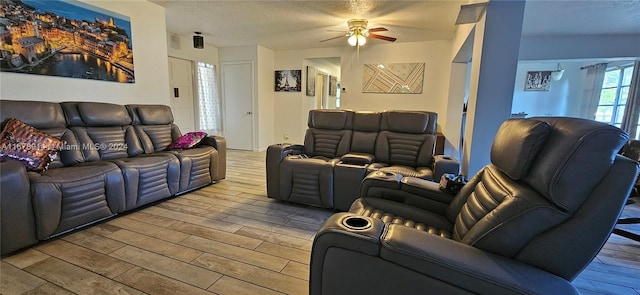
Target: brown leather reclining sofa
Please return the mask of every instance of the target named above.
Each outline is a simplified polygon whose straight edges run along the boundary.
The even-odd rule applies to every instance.
[[[371,172],[378,171],[436,181],[445,173],[458,174],[460,165],[456,159],[442,155],[434,155],[436,139],[437,114],[432,112],[416,111],[394,111],[372,112],[344,110],[310,110],[308,118],[308,128],[304,140],[304,145],[282,144],[268,146],[266,160],[267,188],[267,197],[298,203],[346,211],[358,195],[361,181]]]
[[[15,118],[41,131],[65,141],[65,145],[46,171],[40,173],[27,171],[23,164],[11,158],[0,162],[0,190],[1,254],[3,255],[72,230],[154,202],[205,186],[225,178],[226,168],[226,143],[224,138],[212,136],[206,138],[195,148],[180,150],[167,150],[168,146],[182,134],[174,123],[171,109],[164,105],[124,105],[90,102],[48,102],[0,100],[0,119],[3,124],[10,118]]]

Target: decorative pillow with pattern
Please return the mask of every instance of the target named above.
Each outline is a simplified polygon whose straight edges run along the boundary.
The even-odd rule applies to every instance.
[[[202,141],[208,134],[204,132],[198,131],[200,132],[189,132],[183,135],[177,139],[169,145],[168,149],[188,149],[193,147]]]
[[[41,172],[46,170],[48,166],[57,156],[58,151],[63,147],[64,143],[62,140],[51,136],[36,129],[14,118],[9,118],[0,134],[0,159],[12,158],[17,160],[24,164],[29,171]]]

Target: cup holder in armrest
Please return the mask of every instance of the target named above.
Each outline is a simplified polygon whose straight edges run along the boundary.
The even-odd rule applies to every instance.
[[[382,177],[391,177],[396,175],[395,173],[382,171],[375,171],[374,174],[375,176]]]
[[[354,230],[364,230],[370,228],[372,225],[370,221],[369,220],[359,216],[349,216],[345,218],[344,218],[342,222],[343,225],[349,229]]]

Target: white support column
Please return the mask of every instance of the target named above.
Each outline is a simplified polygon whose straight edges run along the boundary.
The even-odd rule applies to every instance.
[[[472,59],[470,85],[464,141],[462,164],[462,173],[468,176],[474,175],[477,171],[490,162],[490,150],[492,142],[501,123],[510,117],[515,77],[517,66],[525,3],[525,0],[514,0],[510,1],[489,1],[485,16],[477,23],[475,30],[473,55]]]

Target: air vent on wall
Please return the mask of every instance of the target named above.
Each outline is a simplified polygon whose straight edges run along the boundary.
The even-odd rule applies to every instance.
[[[171,35],[170,40],[170,47],[173,49],[181,49],[181,41],[180,36],[176,35]]]

